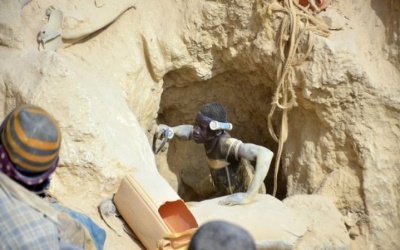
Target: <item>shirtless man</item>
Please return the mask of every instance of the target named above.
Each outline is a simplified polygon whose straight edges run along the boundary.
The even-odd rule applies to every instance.
[[[208,166],[210,170],[212,181],[218,192],[213,197],[228,195],[224,200],[220,201],[220,205],[236,205],[250,203],[255,195],[259,191],[268,172],[273,155],[269,149],[261,146],[249,143],[243,143],[239,140],[232,138],[227,131],[231,125],[227,120],[227,113],[224,107],[218,102],[211,102],[202,106],[196,117],[194,126],[190,125],[181,125],[174,127],[169,127],[161,123],[157,129],[158,136],[167,135],[171,138],[175,135],[179,138],[187,140],[193,140],[199,144],[203,144],[206,152]],[[242,158],[251,161],[256,161],[255,173],[248,187],[245,182],[244,168],[241,162]],[[217,124],[217,128],[214,128],[213,124]]]

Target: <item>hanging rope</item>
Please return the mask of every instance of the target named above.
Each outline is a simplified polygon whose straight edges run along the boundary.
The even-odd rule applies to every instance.
[[[313,46],[313,34],[315,34],[326,37],[329,35],[329,30],[327,25],[315,17],[308,7],[304,7],[299,4],[297,0],[284,0],[279,2],[276,0],[269,4],[264,5],[262,0],[258,0],[257,5],[259,11],[265,22],[269,22],[266,19],[274,12],[280,12],[284,14],[282,20],[279,33],[278,41],[280,61],[278,66],[276,78],[277,87],[273,97],[271,110],[268,116],[268,128],[271,135],[274,140],[279,143],[275,163],[273,196],[276,196],[277,186],[277,179],[283,147],[288,137],[288,110],[296,105],[296,95],[293,86],[293,67],[301,64],[308,57],[312,50]],[[279,138],[275,132],[272,123],[272,119],[277,109],[282,110],[281,123],[281,128]],[[300,42],[305,42],[306,50],[302,57],[298,50]]]

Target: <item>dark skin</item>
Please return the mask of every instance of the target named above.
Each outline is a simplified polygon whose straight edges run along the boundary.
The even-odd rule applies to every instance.
[[[204,144],[204,146],[207,151],[214,147],[216,142],[216,138],[223,132],[219,130],[215,131],[214,131],[210,129],[209,124],[210,121],[202,118],[202,116],[198,115],[195,120],[195,123],[193,127],[192,138],[195,143],[200,144]]]
[[[224,205],[237,205],[249,203],[252,201],[255,195],[262,184],[268,172],[270,164],[272,160],[273,154],[270,150],[264,147],[250,143],[242,143],[239,148],[238,152],[238,156],[252,161],[256,161],[256,170],[255,175],[246,193],[235,193],[226,197],[223,201],[222,199],[219,204]],[[162,135],[162,131],[169,129],[173,131],[175,135],[182,139],[193,140],[199,144],[204,144],[205,150],[208,151],[215,147],[218,140],[218,136],[224,131],[220,130],[214,131],[210,129],[209,124],[212,120],[199,113],[196,117],[194,126],[190,125],[181,125],[171,128],[163,124],[159,125],[157,131],[158,135]]]

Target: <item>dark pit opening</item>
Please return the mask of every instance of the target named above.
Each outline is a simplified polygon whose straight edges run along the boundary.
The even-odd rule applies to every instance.
[[[184,124],[192,124],[200,107],[207,102],[217,101],[224,105],[228,113],[228,119],[233,125],[233,130],[229,132],[233,137],[241,140],[245,143],[254,143],[268,148],[276,154],[278,144],[273,140],[268,131],[267,118],[271,108],[271,101],[273,94],[273,84],[267,81],[265,76],[256,73],[246,74],[232,71],[223,73],[205,81],[189,81],[189,70],[179,70],[168,73],[164,79],[164,90],[162,94],[159,113],[157,123],[172,126]],[[168,144],[168,149],[156,157],[158,167],[162,175],[170,182],[175,179],[178,194],[186,201],[197,201],[204,198],[195,193],[189,186],[182,182],[181,174],[184,170],[186,177],[193,181],[199,180],[209,173],[205,157],[203,145],[198,145],[192,141],[185,141],[175,138]],[[272,194],[274,180],[275,156],[271,163],[265,182],[267,194]],[[286,197],[286,179],[279,168],[277,199],[282,199]],[[159,158],[166,157],[166,161]]]

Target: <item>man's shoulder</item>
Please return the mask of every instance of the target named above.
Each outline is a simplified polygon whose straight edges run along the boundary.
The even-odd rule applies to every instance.
[[[234,144],[241,142],[242,141],[236,138],[231,137],[231,135],[229,133],[225,132],[220,136],[220,144],[223,144],[224,146],[228,146],[228,147]]]
[[[219,147],[221,152],[221,155],[224,155],[226,160],[230,155],[231,155],[235,157],[236,160],[238,160],[238,152],[239,148],[242,143],[242,141],[238,139],[232,137],[226,132],[224,132],[221,136],[220,140],[219,144],[220,143]]]

